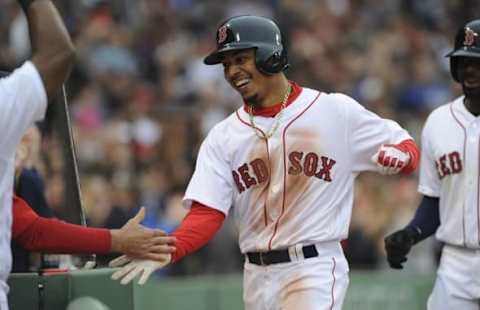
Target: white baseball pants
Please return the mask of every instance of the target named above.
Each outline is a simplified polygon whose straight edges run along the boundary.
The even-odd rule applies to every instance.
[[[441,260],[433,290],[429,297],[427,306],[428,310],[450,310],[455,309],[460,310],[478,310],[480,307],[480,250],[476,250],[445,245],[442,252]]]
[[[252,264],[246,260],[244,268],[243,298],[246,310],[341,310],[349,282],[348,274],[349,270],[343,251],[339,242],[326,242],[316,244],[319,256],[306,259],[302,257],[295,261],[264,266]]]

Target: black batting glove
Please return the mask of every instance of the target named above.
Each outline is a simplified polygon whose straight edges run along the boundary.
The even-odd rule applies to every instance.
[[[420,233],[418,230],[412,227],[407,227],[407,228],[397,231],[387,236],[384,240],[386,253],[387,253],[387,260],[391,268],[396,269],[403,269],[403,263],[407,261],[407,254],[410,252],[411,248],[418,240]]]

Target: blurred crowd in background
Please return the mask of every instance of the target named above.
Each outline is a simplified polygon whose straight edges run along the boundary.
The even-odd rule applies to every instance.
[[[353,97],[366,107],[383,117],[395,119],[419,141],[422,125],[431,110],[460,94],[460,88],[450,79],[448,59],[443,56],[452,48],[455,31],[480,10],[480,2],[471,0],[272,0],[268,1],[162,0],[90,0],[68,1],[56,1],[77,48],[78,60],[66,88],[77,147],[83,199],[90,226],[118,228],[141,206],[147,206],[145,225],[172,231],[186,213],[181,204],[182,196],[193,170],[199,145],[210,128],[240,106],[241,99],[224,80],[221,66],[205,66],[201,60],[215,45],[216,28],[222,20],[234,15],[255,14],[274,18],[284,33],[291,63],[286,76],[302,85],[328,92],[343,92]],[[413,215],[418,203],[417,176],[388,178],[368,173],[358,177],[350,237],[343,244],[352,269],[386,269],[383,248],[383,236],[405,225]],[[243,260],[237,246],[235,227],[230,217],[215,239],[205,248],[170,269],[172,275],[240,272]],[[0,0],[0,69],[10,70],[28,58],[30,50],[25,19],[15,0]],[[45,179],[45,193],[49,207],[59,216],[67,203],[64,198],[62,144],[49,134],[43,136],[37,168]],[[415,248],[406,267],[418,272],[430,272],[435,269],[437,243],[430,239]]]

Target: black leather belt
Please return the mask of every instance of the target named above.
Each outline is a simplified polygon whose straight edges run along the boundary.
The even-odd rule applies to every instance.
[[[273,264],[291,262],[292,260],[290,257],[288,249],[283,249],[281,250],[274,250],[266,252],[250,252],[246,253],[248,258],[249,262],[258,265],[264,265],[262,266]],[[310,245],[302,247],[303,255],[305,259],[318,256],[318,252],[315,245]]]

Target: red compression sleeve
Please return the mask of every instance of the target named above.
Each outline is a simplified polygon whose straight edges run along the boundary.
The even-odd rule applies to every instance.
[[[85,227],[68,223],[54,219],[50,219],[39,217],[28,205],[25,201],[18,197],[14,196],[12,208],[13,217],[12,232],[12,239],[26,250],[60,254],[64,253],[73,254],[89,254],[91,253],[104,254],[109,252],[111,247],[111,235],[108,229],[90,228]]]
[[[409,154],[410,156],[410,160],[409,162],[401,171],[402,174],[409,174],[413,172],[417,168],[419,161],[420,156],[418,148],[414,140],[413,139],[409,139],[404,141],[394,146],[398,149]]]
[[[200,248],[210,241],[223,224],[225,216],[222,212],[206,206],[194,201],[192,204],[191,209],[177,229],[171,234],[176,237],[176,251],[172,256],[172,261],[175,262],[187,255],[192,253]]]

